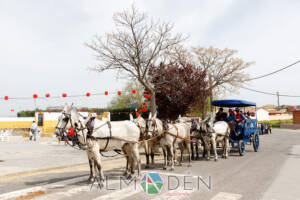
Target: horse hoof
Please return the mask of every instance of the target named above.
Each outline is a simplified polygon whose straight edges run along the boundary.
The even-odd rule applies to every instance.
[[[207,161],[210,161],[210,158],[206,158]]]
[[[88,183],[92,183],[96,180],[92,177],[91,177],[87,180]]]
[[[128,180],[132,179],[132,174],[129,174],[127,177]]]
[[[99,187],[100,189],[104,188],[104,182],[100,182],[102,183],[99,183]]]
[[[170,171],[174,171],[176,169],[173,167],[171,167]]]
[[[166,170],[168,168],[165,166],[164,165],[163,170]]]
[[[124,172],[123,175],[125,177],[126,177],[130,174],[128,172]]]
[[[219,160],[215,158],[216,159],[214,159],[216,163],[217,161]]]

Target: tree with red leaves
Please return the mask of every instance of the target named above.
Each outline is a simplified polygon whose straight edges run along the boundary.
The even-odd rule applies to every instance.
[[[200,68],[190,64],[166,64],[162,63],[158,66],[152,66],[149,72],[152,77],[152,82],[155,88],[156,94],[156,103],[158,107],[158,114],[159,118],[164,119],[168,119],[173,120],[177,119],[179,115],[183,115],[187,113],[191,106],[197,103],[199,105],[199,99],[205,99],[209,94],[207,87],[206,75],[205,71]]]

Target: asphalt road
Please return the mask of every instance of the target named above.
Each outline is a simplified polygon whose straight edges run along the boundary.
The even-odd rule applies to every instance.
[[[152,182],[157,180],[152,175],[159,175],[162,179],[162,188],[159,194],[146,194],[143,190],[141,178],[134,182],[134,181],[127,185],[122,178],[123,169],[118,167],[125,165],[124,160],[114,161],[106,161],[106,163],[111,162],[112,166],[105,171],[107,179],[104,189],[100,190],[95,183],[91,190],[91,185],[86,183],[88,176],[88,170],[87,166],[61,171],[45,171],[39,174],[34,175],[30,174],[19,177],[16,176],[2,180],[0,175],[0,199],[70,199],[74,200],[85,199],[131,199],[185,199],[232,200],[245,199],[249,200],[262,199],[266,200],[291,199],[300,199],[299,182],[300,184],[300,173],[298,169],[300,165],[300,131],[274,129],[273,134],[260,136],[260,147],[259,152],[254,152],[252,145],[247,145],[245,156],[241,157],[236,151],[232,150],[228,159],[224,159],[220,158],[218,162],[212,161],[198,160],[192,162],[192,166],[189,168],[186,161],[182,166],[176,166],[174,171],[162,170],[162,160],[157,160],[157,164],[153,169],[144,171],[141,177],[142,179],[146,173]],[[159,190],[158,185],[155,185],[154,193]],[[148,188],[152,187],[154,183],[148,183]]]

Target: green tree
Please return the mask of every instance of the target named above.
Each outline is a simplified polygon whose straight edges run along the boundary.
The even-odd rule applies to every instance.
[[[126,84],[122,91],[122,94],[117,96],[113,98],[109,105],[110,108],[129,108],[133,103],[135,106],[136,107],[141,107],[144,101],[144,87],[137,81],[131,81]],[[135,93],[132,92],[135,91]]]

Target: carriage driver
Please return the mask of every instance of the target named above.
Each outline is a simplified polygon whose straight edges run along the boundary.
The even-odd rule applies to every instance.
[[[223,108],[221,107],[217,113],[216,112],[216,116],[215,120],[218,121],[225,121],[227,118],[227,113],[225,113]]]

